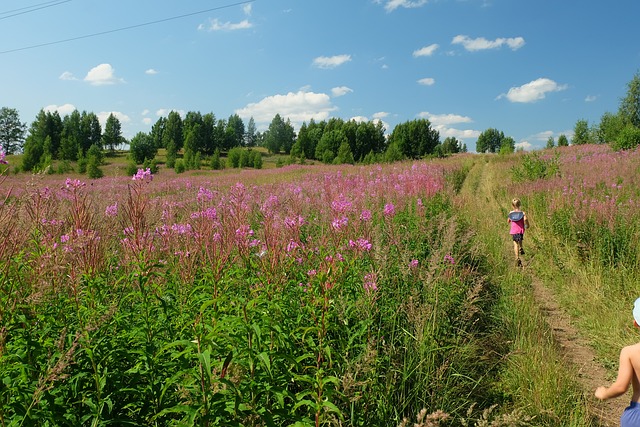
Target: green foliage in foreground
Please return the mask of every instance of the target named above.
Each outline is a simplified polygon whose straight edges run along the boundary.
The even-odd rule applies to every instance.
[[[215,273],[204,268],[186,270],[141,263],[113,265],[112,273],[82,279],[63,289],[48,289],[45,284],[25,280],[37,266],[22,252],[0,276],[0,302],[3,326],[0,353],[0,422],[4,425],[213,425],[236,426],[263,425],[397,425],[406,415],[442,410],[454,418],[465,415],[471,400],[478,403],[478,411],[502,400],[491,388],[497,365],[485,357],[486,335],[492,330],[488,313],[494,297],[480,276],[482,261],[475,256],[465,226],[453,217],[451,204],[444,195],[438,195],[420,207],[416,206],[378,224],[386,252],[376,255],[365,251],[359,256],[344,259],[323,249],[306,254],[311,262],[302,264],[293,259],[276,274],[265,275],[265,261],[259,253],[246,253],[224,271]]]

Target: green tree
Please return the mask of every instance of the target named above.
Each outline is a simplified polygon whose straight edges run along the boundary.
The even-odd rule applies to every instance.
[[[546,144],[546,148],[549,149],[554,147],[555,145],[554,137],[553,136],[549,136],[549,137]]]
[[[130,140],[130,158],[137,164],[141,164],[145,162],[145,160],[151,160],[157,155],[157,147],[153,139],[149,134],[143,132],[139,132]]]
[[[355,163],[353,154],[350,147],[348,141],[343,141],[339,147],[336,158],[334,159],[334,163],[339,164],[353,164]]]
[[[515,141],[511,136],[507,136],[502,140],[500,148],[500,154],[506,154],[513,153],[515,150]]]
[[[596,134],[597,142],[602,144],[611,143],[615,141],[622,130],[625,126],[625,120],[621,114],[613,114],[609,112],[605,112],[601,118]]]
[[[505,138],[504,133],[494,128],[489,128],[480,134],[476,143],[476,151],[479,153],[495,153],[499,151]]]
[[[442,144],[442,152],[445,154],[452,154],[459,153],[461,149],[462,145],[461,142],[454,137],[447,137]]]
[[[229,166],[236,168],[240,167],[240,161],[242,153],[242,149],[238,147],[235,147],[228,151],[227,161],[229,162]]]
[[[164,142],[163,137],[167,119],[161,116],[152,127],[150,132],[150,136],[152,141],[156,148],[160,149],[164,147],[163,144]]]
[[[557,146],[560,147],[564,147],[569,146],[569,142],[567,137],[563,134],[562,134],[558,137]]]
[[[80,145],[84,154],[85,154],[92,145],[100,145],[102,137],[102,129],[97,115],[91,112],[87,113],[83,111],[81,115],[81,134]]]
[[[572,139],[572,145],[582,145],[590,143],[590,134],[589,125],[587,120],[582,119],[577,121],[574,127],[574,135]]]
[[[245,145],[248,147],[255,147],[257,140],[257,130],[254,118],[250,117],[246,130],[244,137],[245,141]]]
[[[620,132],[616,139],[612,144],[612,148],[615,150],[625,150],[634,149],[640,145],[640,129],[628,123]]]
[[[404,157],[396,142],[391,142],[388,146],[383,156],[383,162],[390,163],[403,160]]]
[[[177,153],[183,148],[183,126],[182,119],[178,113],[172,110],[168,115],[163,134],[163,146],[165,147],[167,160],[166,163],[168,168],[174,168],[177,157]]]
[[[190,111],[186,115],[183,121],[183,144],[182,148],[186,151],[191,151],[195,156],[195,153],[200,152],[204,149],[205,145],[203,129],[204,122],[203,121],[203,117],[200,112],[194,112]],[[190,165],[186,164],[187,169],[191,169]]]
[[[227,122],[228,132],[230,136],[230,147],[240,147],[244,145],[245,137],[245,126],[243,121],[238,114],[233,114],[235,115],[230,116]]]
[[[222,162],[220,158],[220,153],[219,149],[216,149],[211,159],[211,168],[214,170],[219,170],[223,168],[223,166]]]
[[[204,155],[212,155],[215,151],[221,147],[219,140],[216,139],[216,119],[214,113],[208,113],[203,115],[202,122],[202,129],[201,129],[203,141],[203,145],[201,150]]]
[[[434,152],[436,146],[440,143],[439,138],[439,132],[431,127],[431,123],[425,119],[418,119],[397,125],[392,132],[389,138],[389,144],[395,144],[405,158],[414,159],[420,158]]]
[[[622,98],[619,107],[619,114],[622,118],[625,124],[630,124],[640,129],[640,72],[637,72],[632,79],[627,85],[627,92],[624,98]]]
[[[74,110],[71,114],[67,115],[63,120],[63,127],[61,141],[58,156],[59,159],[74,161],[78,159],[78,154],[81,150],[83,137],[81,124],[82,120],[82,116],[78,110]]]
[[[348,140],[342,129],[325,130],[325,131],[316,148],[315,158],[320,159],[325,163],[332,163],[337,156],[339,148],[343,144],[348,144]]]
[[[252,162],[253,168],[258,169],[262,169],[263,165],[263,163],[262,156],[260,152],[254,149],[252,157]]]
[[[104,132],[102,136],[102,147],[112,152],[122,143],[123,139],[120,121],[112,112],[108,117],[105,123],[105,127]]]
[[[271,153],[278,153],[282,150],[288,155],[294,143],[295,135],[294,130],[289,120],[285,122],[279,114],[276,114],[270,125],[268,130],[266,131],[265,140],[265,146],[269,151]]]
[[[21,149],[24,143],[27,124],[20,121],[18,110],[6,107],[2,107],[0,110],[0,149],[6,154],[13,154]]]

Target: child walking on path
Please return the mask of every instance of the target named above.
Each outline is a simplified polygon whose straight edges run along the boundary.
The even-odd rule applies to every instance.
[[[602,400],[620,396],[628,390],[629,384],[632,385],[633,392],[630,404],[623,412],[620,422],[621,427],[625,427],[640,426],[640,342],[623,348],[620,353],[618,376],[615,382],[608,388],[603,386],[599,387],[595,390],[595,397]],[[634,322],[634,326],[638,329],[640,321],[640,298],[635,300],[633,312]]]
[[[521,210],[521,200],[515,197],[512,201],[512,210],[508,215],[508,222],[510,225],[510,234],[512,237],[514,244],[514,250],[516,262],[516,266],[521,267],[522,263],[520,256],[525,254],[522,243],[525,230],[529,226],[526,213]]]

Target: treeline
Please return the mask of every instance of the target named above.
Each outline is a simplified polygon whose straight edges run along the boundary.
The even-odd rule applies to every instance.
[[[617,113],[605,112],[601,117],[600,122],[591,124],[586,119],[580,119],[575,123],[572,144],[578,145],[585,144],[610,144],[614,150],[623,150],[637,148],[640,144],[640,72],[637,72],[627,85],[627,91],[624,97],[620,99],[619,107]],[[547,147],[554,145],[551,138],[547,143]]]
[[[60,113],[41,110],[30,126],[25,140],[15,133],[10,143],[4,144],[13,152],[23,151],[21,171],[39,171],[50,168],[55,160],[61,173],[71,169],[71,162],[78,162],[80,173],[88,172],[94,177],[102,176],[98,168],[105,155],[127,145],[132,163],[145,164],[156,161],[158,150],[164,149],[166,153],[165,166],[180,171],[200,168],[205,158],[213,170],[225,167],[262,167],[262,159],[257,151],[243,153],[246,148],[263,147],[273,154],[284,154],[291,162],[318,161],[329,164],[392,162],[405,159],[416,159],[428,156],[441,156],[466,151],[466,146],[452,136],[441,142],[439,133],[426,118],[398,124],[389,136],[382,122],[362,122],[332,118],[327,121],[303,123],[297,134],[290,121],[277,114],[264,132],[257,131],[254,119],[250,117],[247,126],[236,113],[227,119],[217,119],[213,113],[187,112],[183,117],[175,110],[156,121],[149,132],[139,132],[129,141],[123,137],[120,120],[112,114],[108,117],[103,130],[96,114],[77,110],[61,119]],[[27,127],[18,120],[16,110],[5,109],[13,114],[7,121],[24,134]]]

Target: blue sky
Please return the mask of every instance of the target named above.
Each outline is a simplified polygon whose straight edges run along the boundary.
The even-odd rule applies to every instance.
[[[442,137],[455,136],[474,151],[478,134],[489,128],[498,128],[527,150],[545,147],[548,136],[571,135],[576,121],[582,118],[597,124],[605,111],[616,112],[627,84],[640,69],[640,0],[536,0],[256,0],[252,2],[189,0],[181,1],[133,0],[90,1],[86,0],[5,0],[0,3],[0,105],[18,109],[23,122],[31,123],[40,109],[58,110],[62,116],[75,109],[97,113],[103,122],[111,112],[121,120],[124,136],[130,138],[140,131],[148,132],[152,124],[171,110],[213,112],[219,120],[237,112],[246,122],[253,116],[259,130],[265,130],[276,113],[290,119],[296,130],[303,121],[330,119],[382,120],[390,133],[396,124],[427,117]]]

